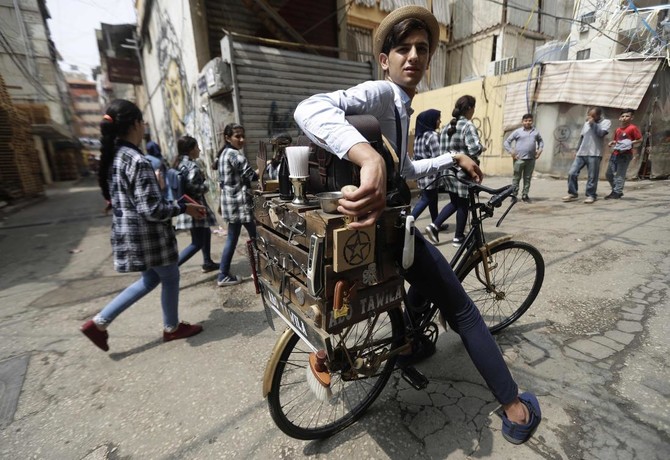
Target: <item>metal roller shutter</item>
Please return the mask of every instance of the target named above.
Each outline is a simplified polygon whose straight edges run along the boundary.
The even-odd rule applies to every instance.
[[[233,75],[234,99],[236,118],[244,127],[248,141],[245,152],[249,161],[254,162],[260,139],[266,141],[274,135],[281,132],[287,132],[295,138],[300,133],[293,119],[293,113],[298,103],[313,94],[344,89],[373,78],[373,66],[371,62],[357,62],[302,53],[234,40],[229,35],[222,39],[222,58],[230,63]]]

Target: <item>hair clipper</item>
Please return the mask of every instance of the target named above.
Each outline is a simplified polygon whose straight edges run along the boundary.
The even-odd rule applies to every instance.
[[[415,230],[415,218],[411,215],[407,215],[405,218],[405,226],[404,241],[402,255],[402,265],[403,269],[407,270],[413,263],[414,259],[414,248],[415,240],[414,236]]]

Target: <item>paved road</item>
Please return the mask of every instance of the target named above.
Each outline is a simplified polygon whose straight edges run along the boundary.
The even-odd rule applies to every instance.
[[[496,339],[521,387],[535,391],[540,398],[545,418],[534,439],[522,446],[513,446],[502,440],[497,405],[468,360],[454,332],[440,335],[437,354],[418,366],[432,382],[425,391],[415,391],[396,375],[365,417],[351,428],[323,442],[304,442],[285,437],[272,423],[259,383],[277,334],[268,327],[262,307],[250,283],[217,289],[213,275],[199,273],[200,260],[193,259],[182,268],[181,314],[184,320],[203,323],[206,332],[185,341],[162,344],[158,293],[152,293],[118,318],[110,329],[110,353],[99,352],[78,331],[79,326],[136,277],[113,273],[109,243],[109,218],[102,216],[99,195],[92,180],[50,190],[48,199],[2,219],[0,228],[0,457],[57,459],[174,458],[391,458],[664,459],[670,456],[670,385],[668,377],[670,240],[670,181],[628,182],[624,200],[562,203],[565,181],[542,178],[533,181],[532,204],[518,204],[499,229],[489,226],[492,236],[510,233],[539,247],[548,263],[544,288],[528,314]],[[250,273],[241,251],[233,264],[239,274]],[[213,254],[220,254],[224,236],[215,236]],[[486,181],[494,187],[510,180],[496,176]],[[438,246],[449,255],[454,250],[448,243]],[[427,211],[418,222],[420,229],[427,225]],[[187,235],[179,235],[180,246],[188,243]]]

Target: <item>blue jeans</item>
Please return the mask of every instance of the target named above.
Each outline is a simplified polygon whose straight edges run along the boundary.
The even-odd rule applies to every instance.
[[[446,219],[456,212],[456,228],[454,238],[464,238],[465,234],[465,229],[467,221],[468,211],[468,198],[461,198],[457,193],[449,192],[450,199],[450,203],[444,206],[437,217],[432,223],[439,229]]]
[[[578,194],[578,175],[585,165],[588,173],[585,193],[587,197],[597,198],[597,189],[601,157],[593,156],[576,156],[572,164],[568,173],[568,193],[577,196]]]
[[[427,207],[428,207],[431,217],[431,221],[435,220],[438,213],[438,188],[432,189],[425,189],[421,191],[421,195],[419,200],[415,206],[411,213],[416,220]]]
[[[633,154],[620,154],[618,155],[612,155],[609,160],[606,175],[608,181],[612,188],[612,191],[622,196],[628,167],[632,159]]]
[[[500,404],[508,404],[517,397],[518,387],[512,377],[499,348],[489,331],[473,301],[469,297],[458,280],[447,260],[435,246],[426,242],[420,232],[415,232],[415,250],[414,263],[403,275],[410,285],[408,295],[410,303],[419,302],[425,298],[438,306],[443,316],[453,330],[458,333],[473,363]]]
[[[222,254],[220,265],[219,281],[231,274],[230,273],[230,267],[233,255],[238,241],[242,225],[246,229],[251,239],[256,239],[256,227],[254,222],[244,223],[238,223],[240,222],[232,223],[232,222],[228,224],[228,230],[227,239]]]
[[[178,311],[180,274],[177,264],[155,267],[142,272],[141,278],[123,291],[108,304],[102,310],[95,318],[95,322],[100,325],[108,325],[120,314],[155,288],[160,283],[162,284],[161,299],[161,304],[163,312],[163,321],[165,329],[175,328],[179,323]]]
[[[513,164],[513,179],[512,183],[514,187],[514,191],[515,197],[518,193],[520,183],[523,178],[523,186],[522,197],[528,197],[531,180],[535,165],[536,159],[528,159],[524,160],[516,159]]]
[[[213,262],[210,255],[211,247],[211,231],[209,227],[195,227],[190,229],[191,237],[192,238],[191,242],[187,247],[183,249],[179,255],[178,264],[180,266],[198,252],[198,250],[202,250],[203,259],[203,263]]]

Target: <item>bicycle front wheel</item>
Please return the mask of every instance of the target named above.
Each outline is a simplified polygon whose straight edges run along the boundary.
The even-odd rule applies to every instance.
[[[309,356],[311,349],[294,333],[280,353],[280,359],[273,375],[268,401],[271,417],[283,432],[294,438],[307,440],[325,438],[345,428],[358,420],[379,395],[390,377],[395,365],[396,357],[386,359],[385,354],[402,343],[404,325],[400,308],[392,308],[353,325],[342,333],[334,337],[334,360],[328,362],[331,377],[330,392],[326,401],[317,399],[308,382]]]
[[[535,300],[542,286],[545,267],[542,255],[535,247],[527,243],[515,241],[509,241],[496,246],[492,249],[487,259],[487,264],[490,272],[488,283],[485,271],[485,262],[480,256],[462,270],[458,276],[465,290],[475,303],[479,310],[489,330],[493,334],[498,333],[513,323],[525,313]]]

